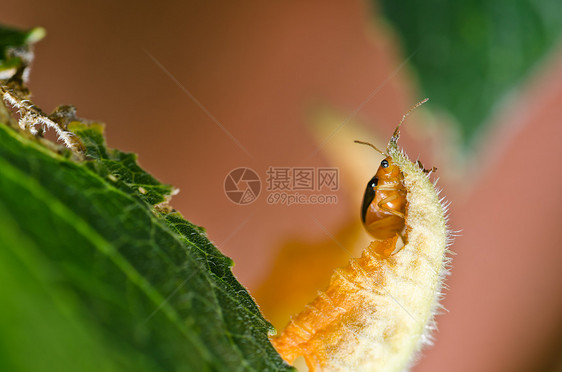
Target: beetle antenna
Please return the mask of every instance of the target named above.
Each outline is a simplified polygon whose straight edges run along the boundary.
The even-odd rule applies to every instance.
[[[391,144],[395,147],[398,140],[400,136],[400,128],[402,124],[412,111],[428,101],[429,99],[430,98],[425,98],[425,99],[419,102],[409,109],[403,116],[400,122],[396,128],[389,142],[389,147]]]
[[[388,155],[380,150],[374,145],[368,142],[361,141],[357,140],[356,140],[353,142],[360,144],[366,145],[371,147],[381,154],[386,157]]]

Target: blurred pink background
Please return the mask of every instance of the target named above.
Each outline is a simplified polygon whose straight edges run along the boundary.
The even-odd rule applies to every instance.
[[[317,240],[334,231],[359,215],[359,207],[341,185],[337,205],[267,205],[263,195],[251,205],[237,206],[225,198],[223,180],[234,167],[251,167],[265,181],[268,166],[303,167],[333,166],[314,140],[307,125],[307,111],[321,104],[352,116],[387,138],[407,108],[421,98],[414,73],[407,67],[400,68],[405,58],[391,30],[379,21],[369,3],[362,1],[206,3],[188,2],[87,2],[22,0],[2,4],[1,23],[21,27],[44,26],[48,37],[38,44],[30,84],[37,104],[47,113],[60,104],[75,104],[81,117],[103,121],[110,146],[138,153],[141,165],[162,181],[181,188],[172,203],[188,220],[205,227],[211,240],[237,263],[233,272],[253,292],[268,276],[282,244],[289,239]],[[438,318],[435,346],[427,349],[414,371],[562,371],[562,238],[559,231],[562,218],[562,145],[562,48],[557,49],[541,63],[522,88],[501,106],[476,154],[462,163],[440,149],[452,146],[446,135],[426,139],[414,138],[415,130],[405,132],[402,144],[414,159],[418,156],[426,166],[437,165],[444,195],[451,201],[451,228],[462,231],[451,249],[456,252],[444,304],[449,311]],[[423,126],[420,116],[409,125]],[[431,110],[431,101],[421,110]],[[363,188],[352,192],[362,196]],[[366,183],[373,174],[364,174]]]

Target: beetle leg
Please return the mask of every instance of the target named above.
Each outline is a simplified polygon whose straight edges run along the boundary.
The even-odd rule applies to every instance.
[[[400,188],[394,185],[380,185],[374,187],[374,190],[393,191],[399,191],[400,189]]]
[[[427,174],[432,173],[438,170],[436,169],[438,168],[434,167],[430,168],[432,169],[425,169],[421,161],[417,160],[416,164],[423,172]]]
[[[405,217],[404,213],[399,212],[389,208],[383,205],[394,200],[398,198],[397,194],[387,197],[379,202],[377,205],[379,208],[387,212],[404,219]]]

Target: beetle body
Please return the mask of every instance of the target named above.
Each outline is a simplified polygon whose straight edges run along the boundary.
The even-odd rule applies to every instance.
[[[391,157],[387,156],[382,162],[374,177],[369,182],[365,191],[361,213],[361,218],[365,227],[372,237],[382,240],[392,238],[397,234],[401,235],[405,225],[406,199],[406,190],[403,184],[403,176],[398,166],[394,164]]]

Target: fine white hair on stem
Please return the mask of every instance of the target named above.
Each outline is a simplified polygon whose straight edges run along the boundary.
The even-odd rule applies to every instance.
[[[21,98],[19,96],[6,86],[0,84],[0,89],[4,102],[18,112],[19,116],[18,125],[22,130],[26,130],[33,135],[37,135],[39,132],[36,126],[53,129],[57,135],[58,139],[64,143],[66,147],[75,151],[78,143],[74,134],[64,128],[58,123],[51,119],[35,106],[33,104],[29,99]]]

